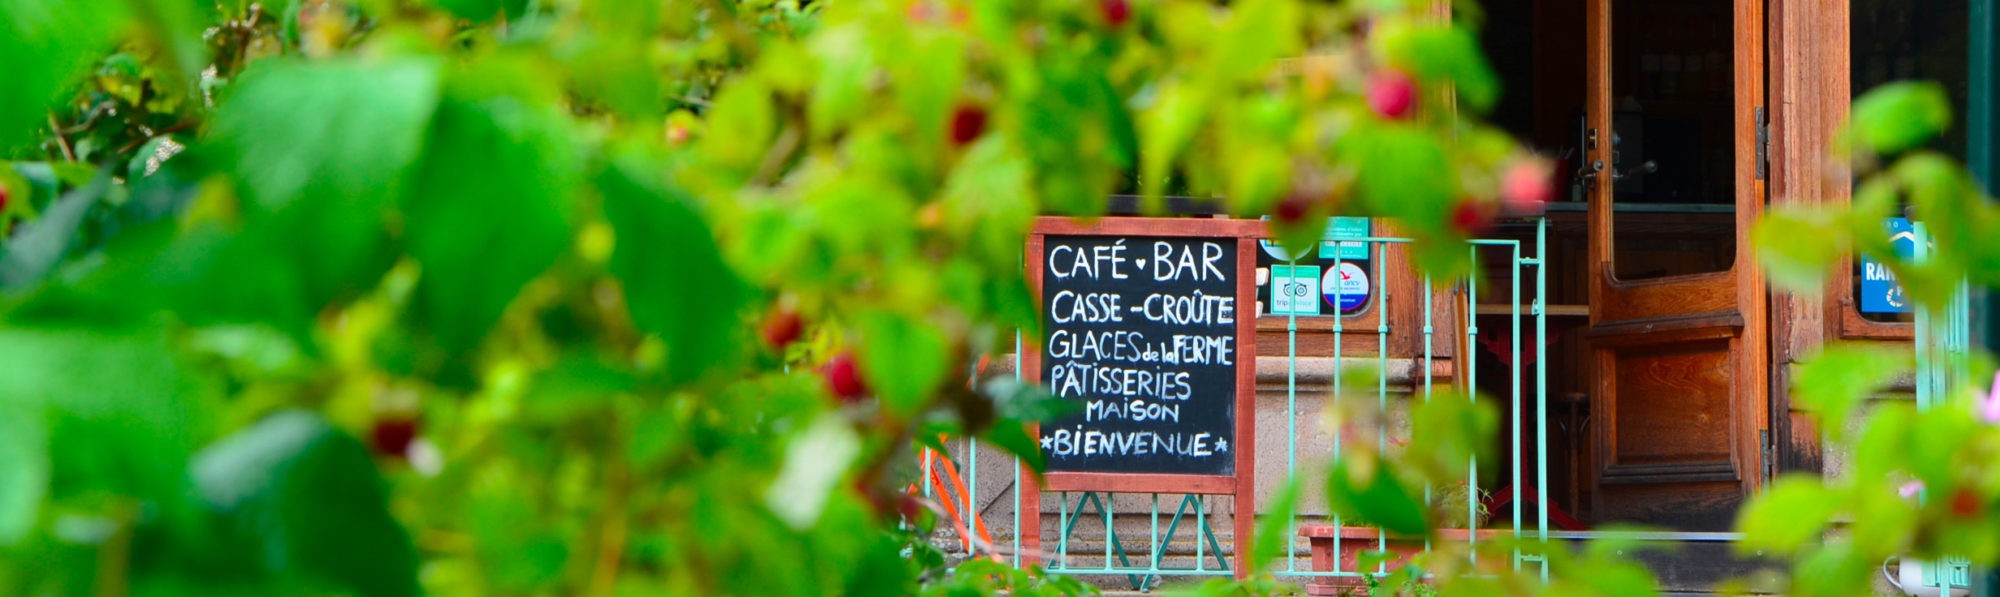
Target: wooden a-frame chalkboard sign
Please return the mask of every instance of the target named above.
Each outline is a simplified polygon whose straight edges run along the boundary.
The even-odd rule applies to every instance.
[[[1259,220],[1160,218],[1103,218],[1089,222],[1058,217],[1039,218],[1026,248],[1027,276],[1040,306],[1042,327],[1019,357],[1025,379],[1043,384],[1056,397],[1077,402],[1071,414],[1030,430],[1039,441],[1048,468],[1042,479],[1024,475],[1022,505],[1038,513],[1041,491],[1080,491],[1230,495],[1234,498],[1235,575],[1244,576],[1254,520],[1256,244],[1266,231]],[[1030,560],[1040,551],[1039,524],[1021,542]]]

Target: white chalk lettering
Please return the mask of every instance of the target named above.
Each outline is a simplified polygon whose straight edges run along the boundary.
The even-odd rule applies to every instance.
[[[1081,294],[1068,290],[1062,290],[1050,299],[1050,313],[1056,324],[1065,324],[1076,322],[1086,323],[1123,322],[1120,307],[1121,295],[1113,293],[1089,293]]]
[[[1132,307],[1133,311],[1139,313],[1148,321],[1181,325],[1234,325],[1234,296],[1209,296],[1196,289],[1191,295],[1149,294],[1139,306]]]

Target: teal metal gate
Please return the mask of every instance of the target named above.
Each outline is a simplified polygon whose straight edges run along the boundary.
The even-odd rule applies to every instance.
[[[1272,495],[1286,477],[1323,481],[1327,469],[1301,459],[1301,412],[1307,407],[1340,408],[1344,400],[1371,399],[1382,414],[1392,411],[1392,399],[1430,401],[1437,393],[1436,348],[1442,335],[1455,334],[1453,357],[1466,387],[1479,388],[1478,365],[1482,334],[1505,336],[1488,346],[1506,354],[1513,373],[1504,381],[1510,424],[1502,431],[1511,452],[1507,481],[1532,484],[1536,496],[1549,496],[1549,410],[1547,386],[1546,220],[1533,220],[1533,240],[1485,239],[1471,241],[1470,251],[1485,255],[1487,289],[1471,278],[1441,286],[1422,278],[1421,351],[1403,365],[1411,373],[1392,386],[1390,342],[1377,340],[1374,355],[1348,355],[1349,317],[1332,317],[1330,355],[1299,354],[1300,319],[1297,314],[1282,316],[1286,335],[1283,386],[1285,436],[1282,479],[1261,485],[1259,495]],[[965,557],[996,557],[1015,564],[1024,563],[1022,532],[1043,532],[1044,553],[1034,554],[1050,573],[1118,578],[1143,591],[1166,577],[1208,577],[1234,574],[1224,553],[1238,548],[1235,536],[1226,541],[1216,533],[1217,503],[1231,501],[1223,496],[1143,494],[1053,492],[1055,512],[1044,514],[1045,501],[1020,495],[1022,469],[1015,460],[966,442],[954,444],[951,455],[925,454],[922,490],[927,497],[951,503],[940,539]],[[1312,564],[1309,542],[1297,532],[1304,523],[1346,528],[1339,516],[1309,513],[1293,517],[1286,526],[1286,551],[1273,572],[1290,582],[1311,582],[1389,572],[1381,563],[1364,571],[1342,563],[1343,536],[1331,536],[1333,557]],[[1412,243],[1412,238],[1355,235],[1326,240],[1360,244],[1378,265],[1373,308],[1381,310],[1372,331],[1378,340],[1390,337],[1391,288],[1385,270],[1390,248]],[[1510,525],[1493,531],[1546,541],[1551,537],[1547,499],[1537,499],[1528,511],[1518,497],[1511,500]],[[1482,483],[1476,461],[1467,467],[1463,499],[1467,521],[1480,521]],[[1324,365],[1331,358],[1326,394],[1301,388],[1301,362]],[[1374,387],[1346,388],[1342,373],[1354,364],[1376,368]],[[933,481],[946,460],[966,471],[963,486]],[[1547,566],[1537,555],[1513,551],[1514,567]],[[1481,312],[1508,321],[1500,330],[1483,330],[1478,324]],[[1346,438],[1334,431],[1324,456],[1338,458]],[[1381,416],[1373,436],[1379,444],[1388,440],[1390,416]],[[1439,322],[1437,297],[1449,297],[1453,318]],[[1389,550],[1389,535],[1374,529],[1372,543],[1377,550]],[[1426,488],[1426,499],[1443,499],[1443,493]],[[1482,533],[1467,532],[1464,541],[1479,541]],[[1259,464],[1275,456],[1260,448]],[[1449,288],[1445,295],[1433,295],[1435,288]],[[1163,503],[1175,505],[1166,517]],[[1025,347],[1017,337],[1016,355]],[[1532,449],[1523,445],[1532,433]]]

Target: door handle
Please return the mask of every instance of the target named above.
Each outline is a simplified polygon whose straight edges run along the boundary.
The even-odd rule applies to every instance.
[[[1647,160],[1640,165],[1630,170],[1623,172],[1614,172],[1611,178],[1615,181],[1637,175],[1641,175],[1654,173],[1658,171],[1658,167],[1656,162],[1652,160]]]
[[[1580,167],[1575,176],[1575,182],[1587,189],[1595,186],[1598,174],[1604,170],[1604,164],[1602,160],[1593,160],[1588,166]]]

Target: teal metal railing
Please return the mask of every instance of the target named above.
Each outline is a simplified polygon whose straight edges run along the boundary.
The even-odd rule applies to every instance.
[[[1970,286],[1962,280],[1946,304],[1936,311],[1921,304],[1915,308],[1913,347],[1916,355],[1914,388],[1917,409],[1927,410],[1949,402],[1953,392],[1964,392],[1980,387],[1972,377]],[[1923,586],[1946,588],[1971,588],[1971,564],[1967,558],[1947,556],[1936,561],[1922,562],[1923,573],[1918,576]],[[1916,241],[1914,259],[1926,259],[1933,248],[1924,225],[1918,222],[1913,224]]]
[[[1480,334],[1504,333],[1508,339],[1490,348],[1505,354],[1513,372],[1493,385],[1495,398],[1507,398],[1511,424],[1503,432],[1510,456],[1504,483],[1534,486],[1533,510],[1524,507],[1523,491],[1515,491],[1508,524],[1496,530],[1547,543],[1550,536],[1547,359],[1546,219],[1532,221],[1533,239],[1474,239],[1468,249],[1486,270],[1442,286],[1422,277],[1419,353],[1391,358],[1392,289],[1387,272],[1390,250],[1414,242],[1409,238],[1382,236],[1327,237],[1328,242],[1360,243],[1377,265],[1372,298],[1374,354],[1350,356],[1350,320],[1368,317],[1353,315],[1330,318],[1331,354],[1303,355],[1299,353],[1300,315],[1284,315],[1286,346],[1283,388],[1286,439],[1283,453],[1285,477],[1320,483],[1328,472],[1318,457],[1339,458],[1348,438],[1330,429],[1326,453],[1301,455],[1301,413],[1315,397],[1302,383],[1301,359],[1331,364],[1318,408],[1341,408],[1346,400],[1370,399],[1378,411],[1377,449],[1384,449],[1391,433],[1389,413],[1397,401],[1430,401],[1438,395],[1441,334],[1455,334],[1451,358],[1460,359],[1464,387],[1479,388]],[[947,545],[965,546],[964,557],[999,557],[1017,565],[1028,560],[1020,542],[1024,532],[1043,532],[1044,553],[1032,554],[1050,573],[1122,578],[1137,590],[1148,590],[1167,577],[1214,577],[1234,574],[1225,553],[1242,547],[1220,538],[1209,514],[1226,496],[1182,495],[1163,529],[1160,494],[1105,494],[1093,492],[1055,492],[1055,520],[1044,521],[1041,496],[1022,496],[1022,469],[1013,458],[988,454],[989,467],[981,468],[979,449],[969,440],[955,445],[950,455],[966,474],[964,495],[934,495],[930,454],[923,459],[926,497],[954,500],[961,518],[943,526],[957,535]],[[1297,532],[1303,523],[1346,528],[1338,515],[1295,516],[1286,526],[1286,552],[1272,572],[1291,582],[1389,573],[1384,564],[1368,570],[1342,569],[1343,536],[1333,536],[1331,565],[1314,570],[1307,543]],[[1464,480],[1465,519],[1475,528],[1483,517],[1479,462],[1469,463]],[[1346,388],[1343,372],[1356,364],[1376,369],[1374,387]],[[1011,519],[1009,526],[992,525],[995,540],[977,538],[988,512]],[[1511,556],[1513,567],[1538,566],[1546,576],[1546,561],[1517,549]],[[1440,322],[1436,288],[1450,288],[1452,318]],[[1483,331],[1479,325],[1482,306],[1491,319],[1505,318],[1504,328]],[[1373,532],[1371,544],[1377,552],[1390,550],[1389,533]],[[1398,360],[1411,372],[1392,385],[1391,365]],[[1259,379],[1259,405],[1266,400],[1267,379]],[[1119,517],[1120,498],[1136,510]],[[981,484],[1000,474],[1001,488]],[[1282,485],[1283,478],[1263,481],[1270,489]],[[1426,488],[1425,499],[1440,499],[1434,488]],[[1095,537],[1078,536],[1086,527],[1095,527]],[[1467,532],[1465,541],[1479,541],[1479,533]],[[1532,452],[1527,452],[1526,434],[1533,434]],[[1334,267],[1339,268],[1343,253],[1336,251]],[[1015,355],[1025,348],[1017,336]]]

